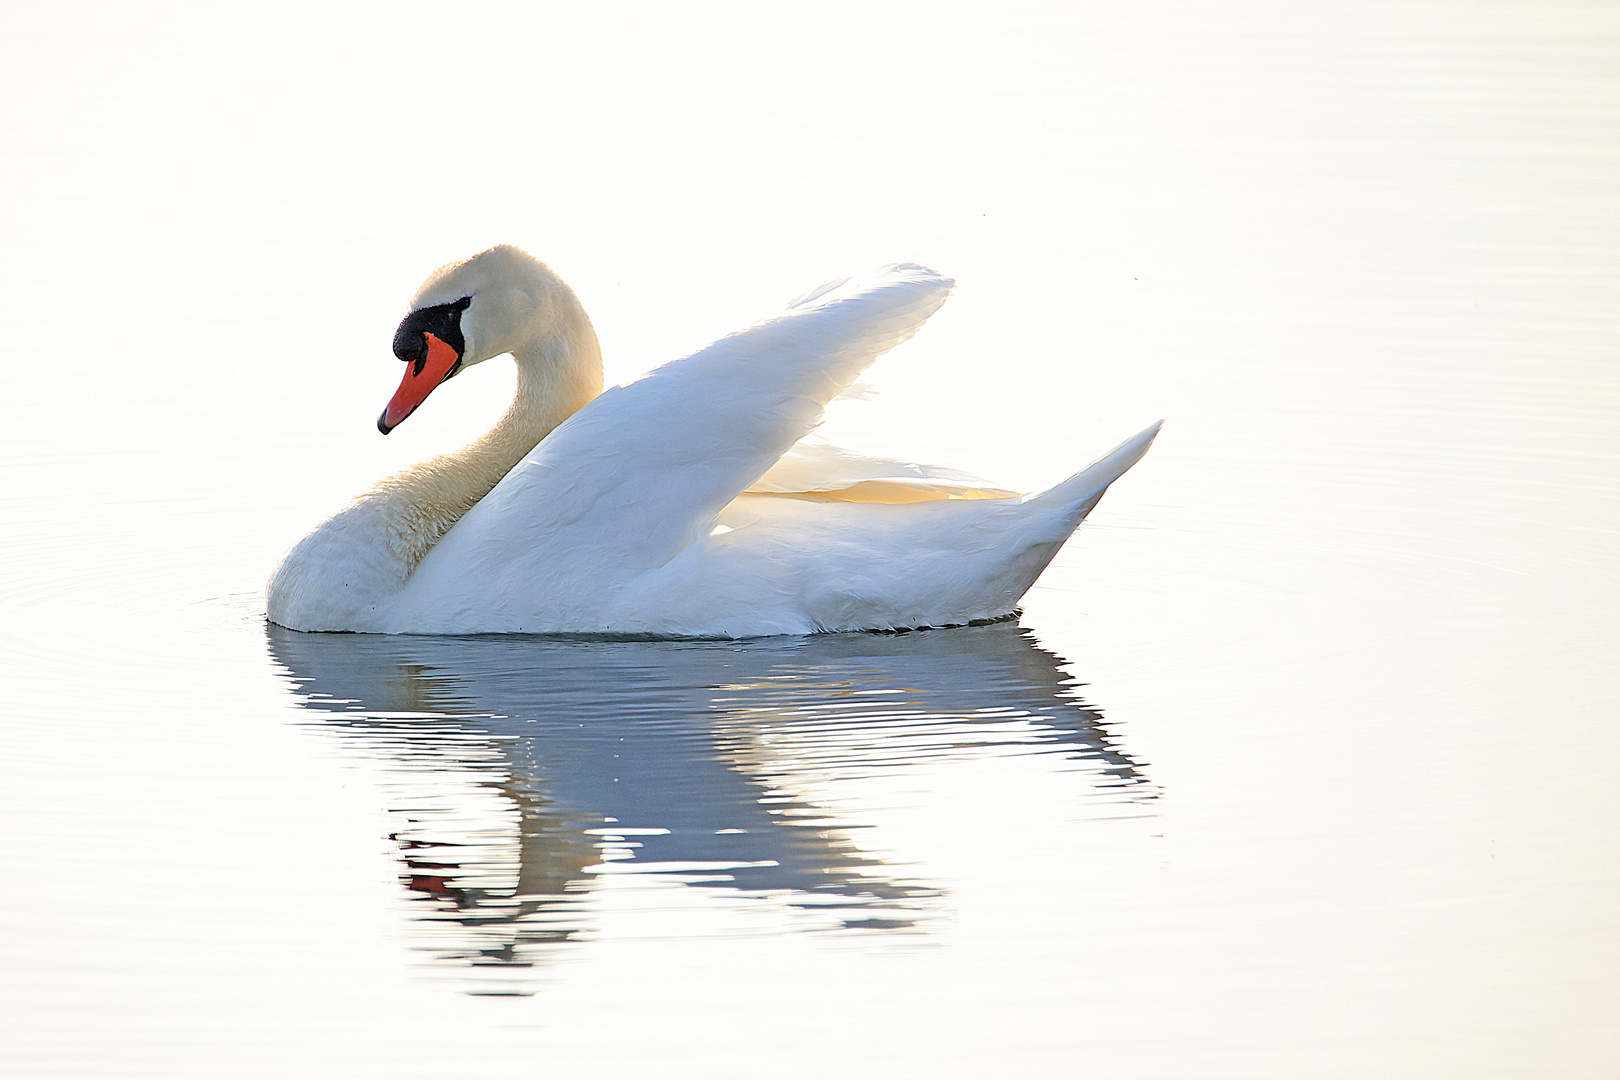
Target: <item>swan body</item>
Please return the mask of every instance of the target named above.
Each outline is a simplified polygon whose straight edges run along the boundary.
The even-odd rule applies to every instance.
[[[809,439],[829,401],[847,391],[873,359],[912,335],[944,300],[954,283],[918,265],[900,265],[809,293],[779,315],[603,394],[595,331],[571,290],[545,266],[518,249],[504,245],[437,271],[418,292],[394,342],[407,373],[378,426],[389,431],[444,380],[489,357],[511,352],[520,370],[514,403],[493,429],[470,446],[387,478],[291,548],[271,579],[266,603],[271,622],[297,630],[449,634],[519,632],[735,637],[958,624],[1007,615],[1112,483],[1143,455],[1159,429],[1155,424],[1055,488],[1026,498],[955,471],[852,454]]]

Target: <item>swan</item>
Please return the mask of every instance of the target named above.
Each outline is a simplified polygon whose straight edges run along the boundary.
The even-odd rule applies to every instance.
[[[955,282],[919,265],[902,264],[810,291],[780,314],[604,393],[598,337],[574,292],[544,264],[515,246],[501,245],[436,270],[418,290],[392,341],[405,375],[377,423],[384,435],[405,420],[437,387],[477,363],[509,353],[519,369],[513,403],[491,430],[468,446],[386,478],[295,543],[273,573],[267,592],[268,620],[291,630],[439,634],[530,632],[732,638],[962,624],[1007,616],[1110,485],[1143,455],[1160,428],[1157,423],[1050,490],[1026,498],[953,470],[858,455],[810,439],[829,401],[846,392],[874,358],[911,336],[944,301]]]

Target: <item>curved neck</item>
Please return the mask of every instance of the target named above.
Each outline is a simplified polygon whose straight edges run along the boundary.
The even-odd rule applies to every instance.
[[[600,393],[603,385],[600,346],[589,319],[570,289],[562,284],[550,332],[528,340],[511,351],[519,372],[511,406],[489,431],[460,450],[432,458],[383,480],[360,500],[382,512],[387,545],[400,560],[407,576],[456,521],[481,499],[550,432]]]

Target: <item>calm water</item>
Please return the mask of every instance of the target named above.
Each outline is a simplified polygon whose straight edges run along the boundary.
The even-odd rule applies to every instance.
[[[1620,1061],[1620,313],[1620,24],[1607,4],[1273,4],[1019,5],[992,19],[973,6],[615,8],[324,6],[41,9],[18,19],[0,98],[8,214],[0,218],[0,296],[11,364],[0,406],[0,866],[0,1065],[8,1076],[451,1076],[510,1071],[613,1076],[1611,1077]],[[956,631],[714,643],[301,636],[265,626],[259,588],[286,544],[380,474],[476,434],[510,393],[511,375],[487,364],[383,440],[371,426],[398,373],[387,346],[406,297],[433,266],[504,239],[532,248],[577,288],[620,379],[770,312],[814,283],[885,261],[916,259],[959,278],[953,302],[876,372],[880,396],[830,420],[833,439],[1038,487],[1163,415],[1166,432],[1028,596],[1020,621]]]

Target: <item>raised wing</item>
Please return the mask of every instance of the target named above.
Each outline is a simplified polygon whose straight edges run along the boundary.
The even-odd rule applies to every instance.
[[[772,319],[722,339],[625,386],[610,389],[560,426],[453,527],[417,568],[400,599],[405,607],[445,609],[466,586],[510,593],[515,607],[576,597],[608,598],[617,579],[661,566],[712,526],[719,511],[763,476],[786,451],[816,427],[828,402],[848,388],[875,358],[911,336],[944,301],[954,282],[920,266],[905,263],[818,290]]]

